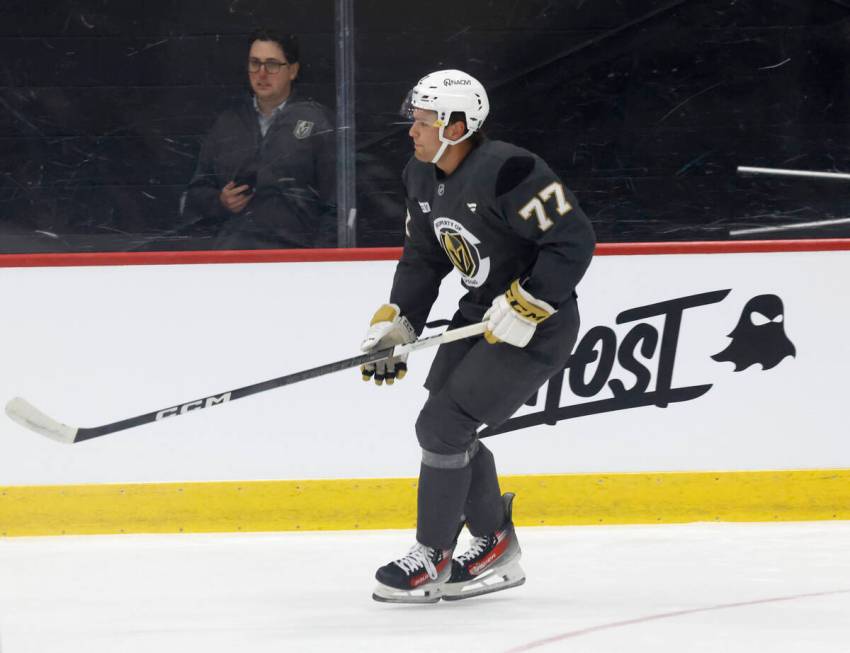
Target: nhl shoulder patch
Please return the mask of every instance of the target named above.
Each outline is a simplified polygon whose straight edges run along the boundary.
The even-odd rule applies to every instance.
[[[313,130],[315,123],[311,121],[299,120],[296,124],[293,131],[293,135],[298,139],[304,139],[310,136]]]

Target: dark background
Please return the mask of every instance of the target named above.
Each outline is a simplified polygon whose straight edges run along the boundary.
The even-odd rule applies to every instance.
[[[850,49],[850,0],[616,0],[431,2],[422,4],[361,0],[355,2],[356,111],[358,246],[400,245],[404,213],[399,174],[411,148],[397,110],[407,90],[424,73],[443,68],[461,68],[479,78],[489,90],[492,111],[484,129],[490,137],[512,141],[542,155],[577,195],[603,242],[736,239],[731,230],[846,218],[850,212],[848,182],[738,175],[737,165],[850,172],[848,72]],[[204,249],[210,237],[184,223],[179,213],[180,197],[193,171],[201,139],[225,104],[248,89],[244,65],[252,29],[269,25],[299,33],[302,49],[301,92],[333,108],[335,95],[334,2],[155,0],[138,6],[101,0],[5,1],[0,9],[0,252]],[[850,235],[850,224],[823,228],[799,228],[759,237],[833,237]]]

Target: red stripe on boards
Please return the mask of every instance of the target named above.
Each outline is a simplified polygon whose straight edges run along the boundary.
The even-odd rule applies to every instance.
[[[0,267],[52,267],[213,264],[244,263],[325,262],[397,260],[402,252],[400,247],[378,248],[267,250],[225,250],[162,252],[125,252],[0,254]],[[650,243],[598,243],[595,252],[596,256],[759,253],[833,251],[850,251],[850,239],[800,239],[796,240],[678,242]]]

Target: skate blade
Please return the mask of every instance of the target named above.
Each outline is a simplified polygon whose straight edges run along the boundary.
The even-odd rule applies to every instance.
[[[484,595],[519,586],[525,583],[526,579],[524,572],[517,562],[505,568],[501,569],[496,569],[485,575],[464,583],[448,583],[442,587],[442,599],[448,601],[455,601]],[[460,585],[454,588],[453,585]]]
[[[442,594],[439,587],[432,587],[422,590],[413,590],[409,591],[392,588],[379,584],[375,589],[372,595],[373,600],[380,602],[387,603],[420,604],[432,604],[440,601]]]

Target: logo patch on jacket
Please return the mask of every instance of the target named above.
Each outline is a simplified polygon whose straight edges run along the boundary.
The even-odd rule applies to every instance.
[[[313,130],[314,126],[314,122],[303,120],[298,120],[293,131],[293,135],[298,139],[304,139],[310,136]]]

